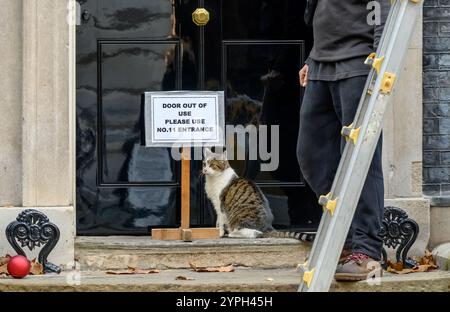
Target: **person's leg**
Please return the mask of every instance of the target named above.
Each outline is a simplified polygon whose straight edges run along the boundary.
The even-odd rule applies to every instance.
[[[303,177],[317,196],[326,194],[330,191],[332,184],[340,159],[340,130],[341,126],[334,110],[328,82],[320,81],[309,81],[306,90],[300,112],[300,127],[297,145],[297,154],[299,163]]]
[[[331,191],[332,184],[338,167],[341,156],[341,136],[340,134],[342,126],[340,118],[337,114],[333,104],[329,86],[330,82],[320,81],[309,81],[304,97],[300,113],[300,128],[297,146],[297,154],[302,174],[304,178],[317,197],[324,195]],[[352,247],[351,233],[349,233],[344,248],[343,255],[347,255]]]
[[[358,253],[366,255],[375,260],[380,260],[382,245],[382,240],[379,234],[381,225],[384,208],[384,188],[382,166],[382,141],[380,137],[361,195],[352,223],[350,231],[352,236],[352,247],[353,253]],[[331,85],[333,99],[338,115],[341,116],[343,125],[348,125],[352,123],[364,88],[367,77],[363,76],[339,81]],[[342,141],[342,151],[345,146],[344,138]]]
[[[357,208],[355,216],[352,223],[353,235],[353,251],[365,254],[378,261],[382,258],[381,257],[383,243],[380,232],[384,210],[384,185],[382,167],[382,138],[380,138],[374,156]]]

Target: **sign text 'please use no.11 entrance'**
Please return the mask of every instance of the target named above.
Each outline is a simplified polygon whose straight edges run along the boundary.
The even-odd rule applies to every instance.
[[[145,93],[145,145],[149,147],[168,147],[180,145],[185,146],[219,146],[223,145],[224,107],[224,95],[223,91],[218,92],[208,91],[172,91],[170,92],[149,92]]]

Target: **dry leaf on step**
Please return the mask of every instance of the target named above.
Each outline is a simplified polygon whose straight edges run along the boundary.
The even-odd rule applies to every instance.
[[[419,261],[419,264],[422,265],[436,265],[435,261],[434,261],[432,253],[426,249],[425,254]]]
[[[152,269],[148,270],[136,269],[132,271],[134,275],[135,274],[153,274],[160,273],[160,270]]]
[[[403,275],[404,274],[414,273],[423,272],[427,272],[438,268],[437,267],[436,265],[419,265],[410,269],[396,270],[394,268],[390,267],[387,268],[387,271],[391,273]]]
[[[439,268],[435,265],[431,264],[426,264],[422,265],[419,265],[416,270],[418,272],[426,272]]]
[[[43,265],[36,261],[36,259],[35,259],[31,261],[30,274],[35,275],[40,275],[44,274]]]
[[[234,272],[235,269],[234,269],[233,265],[218,267],[199,267],[197,266],[193,263],[189,263],[190,266],[193,271],[198,272]]]
[[[112,270],[106,271],[106,274],[121,275],[144,274],[149,274],[160,273],[160,271],[155,269],[145,270],[140,269],[132,267],[128,267],[128,269],[126,270]]]
[[[391,262],[389,259],[387,262],[388,268],[390,268],[396,271],[402,271],[404,269],[404,265],[403,262]]]
[[[0,275],[7,275],[9,274],[7,268],[7,262],[6,264],[0,265]]]
[[[193,280],[195,279],[184,276],[178,276],[174,279],[179,280]]]
[[[388,268],[387,266],[387,272],[395,274],[406,274],[413,273],[414,271],[413,269],[409,269],[401,270],[398,271],[393,268],[389,266]]]
[[[0,277],[5,277],[9,275],[7,268],[9,262],[11,258],[11,256],[9,255],[4,256],[6,257],[0,257]]]
[[[438,268],[433,258],[432,253],[426,250],[424,256],[416,259],[415,260],[416,265],[411,268],[405,268],[403,262],[394,263],[388,260],[387,263],[387,271],[391,273],[398,274],[405,274],[421,272],[427,272]]]
[[[6,257],[0,257],[0,266],[3,266],[4,264],[8,264],[11,258],[11,256],[9,255],[4,256]]]

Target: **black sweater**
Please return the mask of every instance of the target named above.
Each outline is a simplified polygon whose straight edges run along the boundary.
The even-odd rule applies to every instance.
[[[372,11],[366,7],[370,0],[318,0],[317,6],[313,20],[314,46],[309,57],[315,61],[324,62],[335,62],[361,56],[367,56],[375,50],[381,36],[384,24],[390,8],[390,0],[378,0],[381,5],[381,25],[374,26],[368,24],[367,20],[368,14]]]

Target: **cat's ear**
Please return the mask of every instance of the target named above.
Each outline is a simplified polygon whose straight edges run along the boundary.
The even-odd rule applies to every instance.
[[[212,158],[210,157],[213,155],[212,151],[208,148],[204,148],[203,152],[205,160],[206,159]]]

